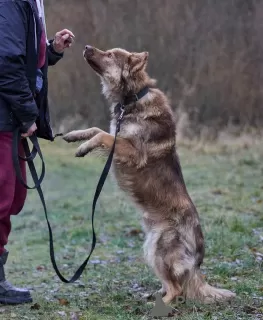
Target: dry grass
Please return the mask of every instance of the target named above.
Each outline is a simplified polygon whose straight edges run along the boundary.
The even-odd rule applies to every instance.
[[[150,52],[149,73],[158,79],[160,88],[166,92],[171,99],[174,110],[187,113],[189,121],[189,131],[201,137],[215,138],[220,130],[235,126],[242,133],[245,127],[261,128],[263,121],[263,93],[262,86],[263,62],[262,28],[263,4],[256,0],[243,1],[237,0],[230,1],[190,0],[163,1],[155,0],[113,0],[103,1],[80,0],[76,2],[61,0],[54,1],[45,0],[49,35],[53,35],[58,30],[65,27],[72,29],[76,36],[75,46],[66,55],[64,61],[54,68],[50,69],[50,93],[54,123],[58,129],[62,124],[68,130],[76,125],[67,119],[78,117],[80,123],[87,127],[95,124],[105,129],[108,128],[108,108],[100,93],[100,82],[83,60],[82,53],[85,44],[89,43],[102,48],[123,47],[131,51],[147,50]],[[189,132],[185,130],[186,137]]]
[[[218,131],[208,126],[204,126],[203,125],[198,135],[192,127],[187,114],[182,112],[177,114],[177,145],[189,148],[189,149],[197,151],[202,151],[208,153],[212,153],[225,152],[229,153],[239,151],[243,149],[247,149],[249,151],[250,148],[261,147],[262,144],[263,130],[258,129],[254,129],[248,126],[240,130],[240,127],[229,125],[222,129]]]

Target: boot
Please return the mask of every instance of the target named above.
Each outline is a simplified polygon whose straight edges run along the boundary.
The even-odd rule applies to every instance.
[[[0,256],[0,303],[5,304],[19,304],[23,303],[32,302],[32,298],[29,290],[17,288],[11,285],[5,278],[4,266],[7,260],[8,255],[8,251],[6,251],[1,255]]]

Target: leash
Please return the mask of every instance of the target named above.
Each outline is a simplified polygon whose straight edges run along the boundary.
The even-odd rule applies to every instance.
[[[92,205],[92,215],[91,219],[92,225],[92,242],[90,251],[88,256],[74,274],[69,280],[64,277],[59,270],[56,261],[54,249],[53,234],[51,226],[48,218],[47,209],[43,192],[41,186],[41,184],[45,176],[45,164],[41,150],[38,141],[36,134],[29,137],[33,147],[31,152],[29,146],[27,139],[23,137],[22,142],[25,153],[25,157],[20,156],[18,153],[18,146],[21,140],[21,134],[19,126],[13,133],[12,154],[13,162],[16,174],[19,180],[26,189],[36,189],[38,193],[43,206],[44,211],[49,233],[49,239],[50,257],[54,270],[61,281],[65,283],[73,283],[79,279],[83,272],[96,246],[96,235],[94,225],[94,218],[96,205],[106,179],[110,170],[114,154],[117,136],[120,130],[121,122],[122,122],[125,110],[125,105],[138,100],[148,93],[148,87],[146,87],[137,94],[134,94],[128,97],[124,100],[124,104],[118,103],[115,107],[115,112],[119,114],[116,124],[116,127],[113,145],[104,167],[96,188]],[[34,184],[31,188],[24,180],[21,171],[19,161],[21,160],[27,162]],[[33,161],[37,155],[41,158],[42,165],[40,177],[39,178]],[[62,134],[58,134],[54,137],[64,135]]]
[[[103,187],[111,166],[115,149],[117,135],[120,130],[121,123],[125,109],[123,107],[117,121],[114,142],[110,153],[105,165],[98,183],[96,189],[93,201],[92,208],[92,243],[89,255],[69,280],[64,277],[59,270],[55,258],[52,229],[48,218],[47,209],[41,185],[45,175],[45,165],[40,147],[36,135],[33,135],[29,138],[34,147],[31,152],[29,146],[27,139],[22,139],[22,143],[24,148],[26,157],[21,157],[18,153],[18,145],[21,139],[20,129],[18,128],[14,131],[13,136],[12,154],[13,158],[14,167],[18,178],[25,188],[30,189],[36,189],[38,193],[43,206],[46,220],[48,226],[49,234],[50,256],[53,267],[60,280],[65,283],[72,283],[78,280],[82,274],[96,246],[96,235],[94,225],[94,217],[96,205],[98,199]],[[30,187],[23,179],[19,163],[19,159],[27,162],[29,168],[34,182],[34,186]],[[42,163],[42,167],[40,176],[39,178],[33,161],[38,154]]]

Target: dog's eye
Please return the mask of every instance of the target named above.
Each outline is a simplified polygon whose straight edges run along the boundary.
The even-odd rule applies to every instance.
[[[110,58],[113,58],[113,54],[110,52],[106,55]]]

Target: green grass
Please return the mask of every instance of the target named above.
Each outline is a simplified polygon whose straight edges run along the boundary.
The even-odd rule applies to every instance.
[[[90,262],[80,281],[72,285],[67,285],[60,282],[55,274],[50,262],[48,246],[48,232],[41,204],[36,191],[30,191],[27,203],[22,213],[17,217],[13,217],[13,230],[9,243],[10,257],[7,270],[9,280],[18,285],[32,288],[34,303],[16,307],[0,306],[0,319],[73,319],[110,320],[151,319],[150,312],[154,303],[142,299],[144,292],[153,292],[161,286],[153,273],[144,263],[142,256],[143,235],[140,231],[140,214],[118,189],[112,177],[108,177],[96,210],[96,227],[98,243]],[[259,254],[263,252],[263,149],[255,148],[245,150],[211,153],[198,152],[183,148],[178,148],[184,175],[188,189],[199,211],[206,240],[206,255],[203,267],[203,271],[210,284],[233,290],[237,293],[237,299],[230,304],[208,306],[200,305],[173,305],[175,309],[174,319],[223,319],[263,319],[263,289],[262,262]],[[57,142],[52,144],[42,142],[47,168],[47,172],[43,188],[54,233],[55,246],[58,263],[64,275],[69,277],[87,255],[91,240],[91,206],[94,192],[104,161],[93,158],[74,159],[74,148],[63,143]]]

